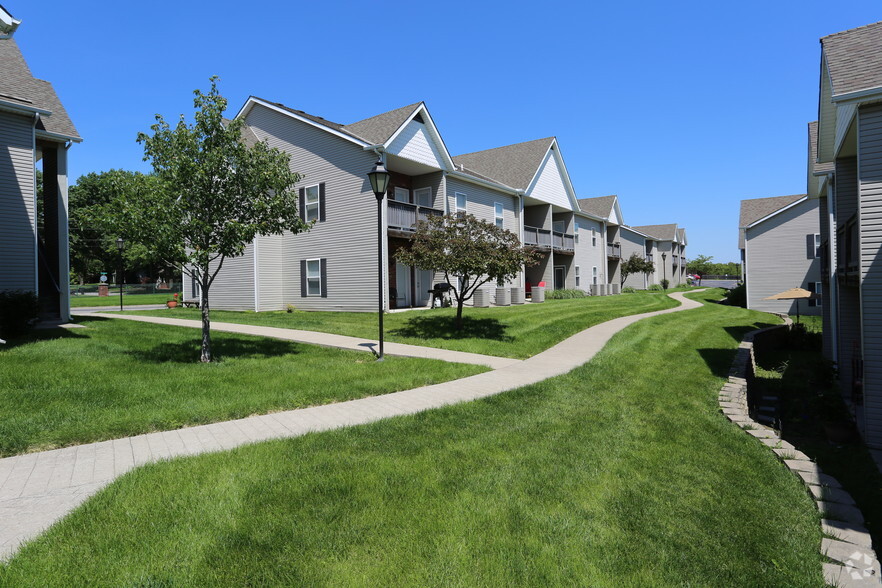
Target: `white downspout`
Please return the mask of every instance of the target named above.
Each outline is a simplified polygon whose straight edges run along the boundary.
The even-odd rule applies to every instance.
[[[37,226],[37,214],[38,204],[37,200],[36,159],[37,148],[36,145],[36,127],[40,119],[40,113],[34,113],[32,129],[33,183],[32,206],[33,216],[34,258],[34,291],[39,298],[39,238]]]
[[[836,237],[837,233],[836,220],[836,204],[835,199],[836,195],[833,175],[829,173],[827,187],[828,240],[829,248],[828,256],[829,298],[830,307],[829,311],[831,332],[831,353],[834,366],[838,365],[839,328],[838,314],[839,310],[838,295],[837,264],[837,248]]]

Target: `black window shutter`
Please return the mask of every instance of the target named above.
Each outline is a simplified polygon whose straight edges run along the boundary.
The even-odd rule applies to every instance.
[[[816,286],[814,282],[809,282],[806,289],[810,292],[814,294],[816,289]],[[813,307],[817,306],[817,301],[813,299],[809,299],[808,304],[809,307]],[[812,234],[812,239],[814,242],[814,238]]]
[[[300,270],[301,292],[301,297],[307,297],[307,264],[306,260],[300,260]]]
[[[305,188],[299,188],[299,205],[301,217],[305,222],[306,219],[305,196]]]
[[[327,298],[327,262],[326,258],[321,258],[320,262],[321,280],[321,297]]]
[[[324,223],[325,219],[325,183],[319,183],[319,221]]]
[[[807,259],[815,259],[816,255],[815,237],[814,234],[807,234],[806,237],[806,243],[807,249],[806,251],[807,255]]]

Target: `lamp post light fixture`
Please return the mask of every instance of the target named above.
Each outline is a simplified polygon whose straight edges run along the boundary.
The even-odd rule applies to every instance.
[[[667,255],[664,251],[661,255],[663,263],[663,281],[667,279],[666,276],[666,259]]]
[[[388,187],[390,176],[383,163],[381,157],[368,174],[372,190],[375,195],[377,202],[378,240],[378,309],[379,343],[377,357],[377,361],[382,361],[384,357],[383,302],[384,298],[383,279],[383,237],[382,214],[382,206]]]
[[[120,236],[116,241],[118,249],[119,255],[119,273],[118,284],[120,292],[120,311],[124,310],[123,309],[123,286],[124,282],[123,271],[124,271],[123,264],[123,259],[122,254],[124,246],[124,239]]]

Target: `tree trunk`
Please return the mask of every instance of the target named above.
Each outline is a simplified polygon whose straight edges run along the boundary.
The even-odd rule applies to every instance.
[[[200,306],[202,322],[202,336],[201,353],[200,362],[212,362],[210,326],[208,287],[206,283],[207,269],[202,273],[200,283]]]
[[[462,314],[464,302],[464,300],[458,297],[457,302],[457,312],[455,322],[455,327],[457,331],[462,330],[463,324],[462,318]]]

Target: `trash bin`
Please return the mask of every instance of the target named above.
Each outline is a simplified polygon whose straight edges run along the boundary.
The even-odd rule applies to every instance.
[[[545,288],[537,286],[532,288],[532,298],[531,302],[536,303],[540,303],[544,302],[545,296]]]
[[[511,287],[511,304],[525,304],[525,298],[524,289],[521,287]]]
[[[473,299],[474,307],[485,308],[490,306],[490,289],[480,288],[475,291]]]
[[[496,306],[507,306],[511,305],[511,297],[509,288],[503,287],[496,287]]]

